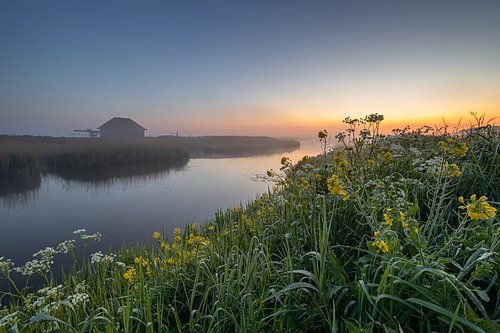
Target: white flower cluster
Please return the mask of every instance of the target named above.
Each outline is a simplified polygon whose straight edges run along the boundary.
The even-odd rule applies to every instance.
[[[78,229],[74,231],[73,230],[73,234],[80,234],[86,232],[86,229],[82,228],[83,229]]]
[[[13,326],[17,323],[19,322],[18,314],[17,311],[12,313],[11,313],[1,317],[0,320],[0,328],[6,327],[10,327],[9,328]]]
[[[80,237],[82,241],[100,241],[102,237],[102,235],[98,232],[97,232],[93,234],[86,234],[80,233]]]
[[[48,287],[38,290],[36,294],[30,294],[27,298],[26,304],[25,304],[28,309],[32,309],[36,311],[36,313],[45,312],[50,312],[57,309],[60,304],[59,301],[63,294],[63,288],[62,284],[52,288]]]
[[[74,294],[68,296],[65,300],[66,301],[70,303],[74,306],[80,305],[81,304],[83,305],[90,300],[90,296],[86,292],[87,287],[85,283],[86,282],[82,282],[78,284],[77,285],[74,290]]]
[[[28,310],[32,310],[37,313],[44,312],[50,313],[57,310],[62,305],[70,305],[72,306],[83,305],[90,300],[90,296],[86,292],[86,286],[85,282],[81,282],[74,288],[74,293],[64,298],[64,288],[61,284],[52,288],[48,287],[38,290],[36,294],[29,294],[26,299],[25,306]]]
[[[31,261],[26,262],[24,266],[14,268],[14,270],[26,276],[30,276],[36,273],[45,273],[49,272],[53,263],[54,255],[58,253],[53,247],[47,247],[33,254],[33,257],[38,258]]]
[[[2,271],[4,273],[8,273],[12,270],[9,268],[15,264],[10,260],[12,259],[4,259],[4,257],[0,257],[0,271]]]
[[[405,151],[404,147],[399,144],[393,143],[392,143],[390,147],[390,149],[391,153],[396,155],[400,155],[404,153],[405,153]]]
[[[414,156],[417,157],[421,156],[422,153],[415,147],[410,147],[409,149],[409,153]]]
[[[97,263],[112,263],[116,257],[116,255],[111,253],[111,254],[107,255],[109,254],[104,255],[101,251],[99,251],[92,254],[91,255],[91,262],[92,264]]]
[[[68,240],[59,244],[56,249],[58,252],[59,253],[66,254],[72,250],[75,246],[75,240]]]
[[[434,175],[439,175],[442,171],[443,167],[447,164],[443,158],[441,157],[437,157],[437,156],[426,160],[420,159],[416,159],[413,163],[417,170]]]

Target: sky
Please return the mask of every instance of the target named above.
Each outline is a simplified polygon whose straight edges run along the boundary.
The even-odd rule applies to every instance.
[[[202,1],[50,0],[44,1],[0,0],[0,134],[69,135],[76,128],[95,128],[114,116],[130,117],[148,129],[150,136],[178,131],[180,135],[264,135],[294,137],[313,135],[320,129],[338,130],[345,116],[357,117],[372,113],[384,114],[386,128],[439,123],[444,119],[452,124],[462,118],[468,121],[470,112],[486,113],[489,117],[500,116],[500,0],[453,1],[258,1]]]

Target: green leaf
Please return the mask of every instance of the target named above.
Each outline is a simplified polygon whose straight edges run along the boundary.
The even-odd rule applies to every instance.
[[[457,316],[449,311],[435,304],[419,299],[414,298],[410,298],[405,301],[420,305],[447,317],[454,320],[462,325],[467,327],[475,332],[481,333],[485,333],[485,331],[479,327],[467,320],[461,317]]]

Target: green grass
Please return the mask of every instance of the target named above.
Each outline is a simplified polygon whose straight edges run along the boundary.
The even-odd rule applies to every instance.
[[[177,233],[152,238],[148,245],[125,248],[119,251],[116,258],[93,263],[89,260],[63,277],[60,287],[48,292],[21,290],[11,283],[10,301],[1,313],[0,331],[43,332],[296,332],[498,332],[500,328],[500,227],[500,220],[492,207],[498,207],[500,181],[499,135],[489,126],[479,126],[457,135],[405,130],[388,137],[357,135],[359,127],[369,127],[376,135],[380,119],[371,117],[364,122],[347,120],[353,130],[337,137],[347,145],[339,150],[329,152],[326,132],[319,136],[326,150],[316,158],[305,158],[295,165],[284,157],[281,170],[268,172],[276,181],[276,187],[245,206],[217,213],[210,225],[186,226]],[[41,274],[52,289],[58,285],[50,271]],[[15,274],[5,259],[2,265],[5,278],[10,279]]]

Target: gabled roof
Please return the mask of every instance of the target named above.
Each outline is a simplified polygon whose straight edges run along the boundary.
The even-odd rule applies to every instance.
[[[127,126],[131,125],[140,127],[145,130],[147,129],[140,125],[130,118],[118,117],[114,117],[108,121],[97,128],[99,129],[103,127],[111,125],[120,126]]]

